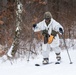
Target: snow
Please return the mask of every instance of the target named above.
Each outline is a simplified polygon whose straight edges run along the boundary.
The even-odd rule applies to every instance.
[[[2,59],[4,58],[0,58],[0,75],[76,75],[76,50],[70,49],[69,48],[69,52],[72,62],[73,60],[73,64],[68,64],[70,63],[69,60],[66,50],[63,50],[61,53],[62,60],[61,64],[56,64],[58,65],[54,64],[55,60],[56,61],[54,52],[52,51],[50,54],[50,61],[53,62],[53,63],[48,65],[42,66],[37,66],[39,67],[35,66],[35,63],[41,63],[42,61],[42,57],[43,56],[39,55],[34,59],[30,59],[30,61],[26,61],[26,58],[21,58],[13,61],[6,60],[8,61],[3,62],[5,61],[2,62]],[[12,62],[12,65],[11,63]]]
[[[8,56],[12,57],[11,53],[13,49],[14,45],[13,47],[13,43],[7,53]]]

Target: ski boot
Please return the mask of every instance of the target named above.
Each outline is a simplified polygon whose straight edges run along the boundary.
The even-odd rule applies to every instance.
[[[44,66],[45,64],[49,64],[49,58],[43,58],[42,64],[43,62]]]
[[[60,53],[56,53],[56,57],[57,61],[55,64],[60,64],[61,60]]]

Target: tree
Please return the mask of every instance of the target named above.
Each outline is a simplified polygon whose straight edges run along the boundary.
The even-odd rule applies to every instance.
[[[16,27],[17,25],[15,32],[15,36],[12,44],[7,54],[8,54],[8,56],[12,57],[13,56],[14,58],[16,51],[17,53],[17,51],[19,47],[19,41],[21,28],[20,26],[22,23],[22,19],[21,15],[23,10],[23,8],[22,4],[20,0],[16,0],[17,5],[16,14]]]

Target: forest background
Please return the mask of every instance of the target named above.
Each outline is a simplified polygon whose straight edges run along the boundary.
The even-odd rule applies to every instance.
[[[37,23],[42,20],[43,20],[43,16],[46,11],[50,11],[52,14],[53,18],[61,24],[62,24],[62,27],[63,25],[65,31],[64,36],[66,38],[72,39],[72,40],[76,39],[76,34],[75,36],[76,32],[76,0],[19,0],[22,4],[23,10],[21,16],[22,21],[20,25],[21,29],[20,36],[20,40],[26,42],[28,39],[28,42],[24,44],[21,45],[26,46],[27,46],[26,44],[30,42],[31,42],[32,34],[31,36],[32,29],[31,29],[33,24],[36,23]],[[4,49],[9,50],[7,49],[11,47],[9,46],[11,46],[15,36],[16,24],[16,17],[17,19],[16,13],[17,7],[16,0],[0,0],[0,44],[3,46],[8,46]],[[39,42],[39,39],[37,35],[39,33],[37,33],[36,32],[35,37]],[[23,48],[22,48],[23,50],[25,49]],[[26,48],[25,48],[26,50],[28,49]]]

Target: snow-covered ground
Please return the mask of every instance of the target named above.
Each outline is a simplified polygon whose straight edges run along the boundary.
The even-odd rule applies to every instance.
[[[41,63],[42,61],[42,56],[40,55],[36,57],[38,58],[32,59],[31,58],[29,62],[28,63],[24,57],[24,59],[20,59],[16,60],[13,62],[12,63],[14,64],[9,63],[11,62],[7,60],[6,62],[2,62],[2,58],[0,58],[0,75],[76,75],[76,50],[70,49],[69,48],[69,52],[72,62],[74,63],[72,64],[68,64],[70,63],[68,57],[66,50],[64,50],[61,52],[62,60],[61,64],[56,64],[58,65],[54,64],[56,60],[55,57],[55,55],[53,51],[50,53],[50,61],[54,63],[48,65],[42,66],[37,66],[39,67],[35,66],[35,63]]]

